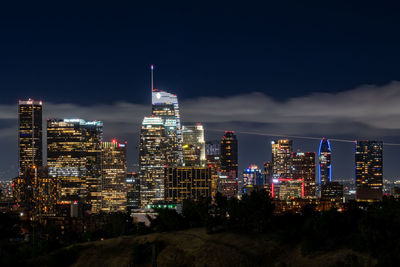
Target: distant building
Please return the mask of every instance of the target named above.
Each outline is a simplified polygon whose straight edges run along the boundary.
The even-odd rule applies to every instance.
[[[237,173],[234,171],[227,172],[223,170],[222,170],[218,172],[217,187],[217,192],[221,193],[224,196],[229,198],[238,196],[238,184]]]
[[[168,157],[171,147],[169,144],[170,138],[168,138],[163,119],[160,117],[145,117],[142,124],[140,138],[139,167],[140,189],[141,205],[142,207],[153,204],[157,202],[164,201],[165,175],[164,167],[168,165]]]
[[[216,140],[214,141],[207,141],[205,145],[206,156],[208,159],[208,156],[220,156],[221,154],[221,142]]]
[[[211,194],[212,198],[214,198],[217,192],[217,184],[219,175],[217,174],[221,171],[220,150],[221,142],[219,141],[210,141],[206,143],[206,164],[210,169],[211,167]]]
[[[80,119],[47,119],[47,160],[49,171],[49,176],[56,179],[59,185],[58,196],[58,200],[59,204],[64,204],[68,206],[75,201],[90,204],[92,212],[99,212],[101,207],[101,144],[103,133],[103,123],[100,121],[87,121]]]
[[[331,148],[329,140],[325,138],[323,138],[320,143],[319,150],[319,163],[318,167],[319,185],[322,185],[326,183],[331,181],[332,176],[331,161]]]
[[[321,190],[321,201],[339,202],[343,202],[344,193],[343,189],[343,185],[338,182],[327,182],[322,185]]]
[[[43,162],[42,131],[42,101],[35,101],[31,99],[25,101],[19,101],[18,122],[19,127],[18,131],[19,163],[19,175],[23,176],[26,169],[35,166],[37,167],[42,166]]]
[[[130,211],[140,208],[140,181],[139,177],[137,173],[127,173],[126,181],[127,191],[127,210]]]
[[[227,172],[235,172],[236,176],[238,173],[238,141],[236,136],[233,131],[226,131],[221,141],[221,155],[220,159],[221,163],[221,169]]]
[[[211,169],[207,167],[197,167],[167,167],[165,170],[166,174],[165,193],[165,200],[170,203],[182,203],[186,199],[199,200],[197,199],[209,197],[211,196]]]
[[[18,180],[14,185],[15,189],[14,194],[17,204],[19,204],[23,210],[27,212],[32,220],[36,220],[44,216],[54,215],[57,201],[57,179],[49,176],[47,167],[39,166],[40,167],[33,166],[25,169],[23,176],[15,178]]]
[[[304,180],[302,179],[284,178],[274,178],[272,183],[271,186],[271,197],[274,198],[282,200],[288,200],[292,199],[303,198],[304,196]]]
[[[269,162],[264,163],[264,188],[268,190],[269,192],[271,189],[272,180],[273,174],[273,165],[271,161],[267,161]]]
[[[126,180],[127,170],[126,147],[126,143],[119,143],[114,139],[110,142],[102,142],[102,162],[101,175],[102,181],[101,200],[101,210],[105,212],[110,212],[125,211],[127,206],[127,191]]]
[[[258,167],[257,165],[253,164],[251,164],[248,168],[243,171],[243,178],[244,186],[249,186],[247,185],[256,186],[264,186],[264,177],[262,172]]]
[[[356,171],[356,197],[357,201],[373,201],[382,200],[383,174],[383,142],[379,141],[357,141],[356,144],[355,165]]]
[[[272,166],[273,164],[272,170],[274,178],[282,178],[287,179],[292,177],[291,169],[292,163],[292,150],[293,152],[292,144],[292,140],[285,139],[276,140],[271,142],[272,148]]]
[[[302,179],[304,182],[304,197],[309,198],[316,198],[316,178],[315,171],[316,167],[315,162],[315,152],[308,152],[304,153],[300,152],[295,153],[295,151],[292,155],[292,177],[296,179]]]

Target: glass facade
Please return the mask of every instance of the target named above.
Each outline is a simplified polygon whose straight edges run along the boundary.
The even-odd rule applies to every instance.
[[[125,211],[127,206],[127,188],[126,183],[127,167],[126,152],[127,148],[126,143],[120,143],[113,139],[111,142],[102,142],[102,166],[101,170],[102,186],[101,195],[102,201],[101,206],[101,210],[105,212],[110,212]]]
[[[165,175],[164,169],[168,161],[168,155],[171,148],[169,144],[170,138],[168,138],[163,119],[160,117],[145,117],[142,124],[140,139],[139,166],[140,170],[139,174],[140,182],[140,192],[141,206],[144,207],[155,203],[164,201]]]
[[[198,200],[203,197],[211,197],[211,169],[207,167],[169,167],[165,169],[166,175],[166,189],[165,198],[167,202],[176,203],[182,203],[186,199]]]
[[[304,153],[298,152],[292,154],[292,177],[296,179],[302,179],[304,182],[304,197],[309,198],[316,198],[316,175],[315,171],[316,167],[315,162],[315,152],[308,152]]]
[[[227,172],[235,172],[237,178],[238,170],[238,143],[237,138],[233,131],[226,131],[221,141],[221,158],[220,156],[222,170],[226,171]]]
[[[184,164],[186,166],[205,166],[206,158],[205,146],[204,133],[204,129],[201,124],[192,125],[188,126],[184,125],[182,129],[183,140],[183,144],[182,148],[183,152]]]
[[[291,170],[292,162],[292,140],[285,139],[276,140],[271,142],[272,148],[272,153],[273,175],[274,178],[291,178],[292,176]]]
[[[330,143],[328,139],[323,138],[320,143],[319,150],[319,184],[321,185],[331,181],[331,148]]]
[[[42,166],[43,161],[42,144],[42,101],[35,101],[31,99],[25,101],[19,101],[18,110],[18,116],[19,120],[18,123],[19,127],[18,132],[19,160],[19,175],[22,176],[27,168],[34,166]]]
[[[357,141],[356,144],[355,155],[356,189],[356,199],[359,201],[374,201],[382,199],[383,177],[383,142],[379,141]]]
[[[157,89],[153,89],[152,94],[152,116],[161,118],[163,122],[167,136],[170,140],[169,141],[171,148],[172,153],[168,155],[168,159],[169,165],[181,165],[183,161],[182,144],[182,129],[180,119],[180,115],[178,101],[177,96],[173,94],[163,91]]]
[[[47,122],[47,151],[49,174],[52,177],[57,178],[59,185],[59,199],[60,204],[69,204],[73,201],[82,201],[91,204],[92,212],[99,212],[101,205],[101,147],[103,123],[100,121],[87,121],[80,119],[49,119]]]

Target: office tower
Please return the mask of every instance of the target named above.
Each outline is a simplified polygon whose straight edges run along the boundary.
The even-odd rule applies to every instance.
[[[243,171],[243,177],[244,185],[260,186],[264,186],[264,181],[262,172],[258,167],[257,165],[253,164],[251,164],[248,168]]]
[[[184,125],[182,128],[183,144],[182,148],[183,152],[184,166],[205,166],[206,160],[206,156],[204,134],[204,129],[202,125],[198,123],[199,124],[193,125]]]
[[[169,167],[165,168],[166,173],[165,194],[165,201],[172,203],[182,203],[186,199],[198,200],[201,198],[211,197],[211,169],[207,167],[196,166],[192,167],[188,167]]]
[[[32,166],[25,169],[25,171],[22,176],[16,177],[19,181],[14,184],[14,196],[18,204],[29,214],[28,216],[33,220],[39,219],[43,216],[50,216],[55,214],[55,208],[57,201],[57,180],[49,176],[47,167],[39,166]]]
[[[161,118],[166,131],[170,146],[171,153],[168,154],[167,160],[169,166],[181,165],[183,163],[182,144],[182,131],[181,127],[178,100],[176,95],[163,91],[156,89],[152,89],[152,116]]]
[[[221,141],[221,169],[227,172],[235,172],[237,178],[238,170],[238,142],[236,136],[233,131],[226,131]]]
[[[140,181],[139,176],[137,173],[133,172],[131,173],[127,173],[126,181],[127,191],[127,210],[130,211],[140,208]]]
[[[321,201],[338,202],[338,203],[343,202],[343,185],[337,182],[327,182],[321,185]]]
[[[205,144],[206,156],[206,165],[211,168],[211,194],[212,198],[214,198],[217,192],[217,188],[218,174],[219,173],[221,169],[220,154],[220,150],[221,142],[219,141],[207,141],[206,146]]]
[[[274,178],[291,178],[292,154],[293,149],[292,148],[292,140],[284,139],[273,141],[271,142],[272,148],[272,154],[273,174]]]
[[[257,165],[253,164],[251,164],[247,169],[243,170],[243,174],[242,181],[239,180],[238,183],[242,182],[242,185],[238,184],[239,190],[239,192],[245,194],[249,194],[255,189],[264,189],[264,177],[263,172],[259,169]]]
[[[355,157],[356,179],[356,197],[357,201],[374,201],[382,199],[383,175],[383,142],[379,141],[356,141]]]
[[[233,131],[226,131],[222,139],[220,148],[221,154],[220,159],[221,169],[218,173],[217,187],[217,191],[228,197],[236,197],[238,193],[238,142],[236,136]]]
[[[304,180],[302,179],[286,178],[274,178],[272,183],[271,186],[271,196],[272,198],[276,198],[282,200],[294,199],[299,198],[303,198],[304,196]]]
[[[125,211],[127,206],[127,196],[126,177],[127,171],[126,148],[126,143],[119,143],[114,139],[110,142],[102,142],[102,168],[101,172],[102,184],[101,197],[102,201],[101,210],[105,212],[110,212]]]
[[[87,121],[80,119],[49,119],[47,122],[47,153],[49,172],[50,177],[56,178],[59,185],[58,200],[60,204],[70,205],[72,202],[77,201],[91,205],[92,212],[99,212],[101,205],[101,147],[103,123],[100,121]]]
[[[316,198],[316,185],[315,166],[316,168],[315,161],[315,152],[308,152],[304,153],[298,152],[292,154],[292,177],[296,179],[302,179],[304,182],[304,197],[309,198]]]
[[[239,196],[238,195],[238,182],[237,175],[235,171],[232,171],[228,172],[224,170],[222,170],[218,172],[217,186],[217,192],[221,193],[224,196],[230,198]]]
[[[321,185],[323,184],[331,181],[331,148],[329,140],[325,138],[323,138],[320,143],[319,150],[319,184]]]
[[[171,141],[166,132],[163,119],[160,117],[145,117],[142,124],[140,138],[139,166],[140,170],[139,174],[140,180],[140,188],[141,206],[144,207],[155,203],[164,201],[164,193],[165,175],[164,168],[167,164],[171,148],[169,141]]]
[[[207,141],[205,145],[206,156],[207,160],[209,156],[218,156],[218,158],[221,154],[221,142],[217,140],[213,140],[215,141]]]
[[[19,101],[19,113],[18,111],[19,119],[19,130],[18,134],[19,156],[19,175],[22,176],[27,168],[34,166],[42,166],[43,159],[42,158],[42,101],[35,101],[31,99],[25,101]]]

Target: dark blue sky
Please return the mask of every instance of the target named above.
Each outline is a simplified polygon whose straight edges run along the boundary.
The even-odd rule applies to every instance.
[[[156,64],[155,87],[177,93],[180,101],[189,103],[181,113],[184,119],[189,112],[190,101],[202,96],[227,98],[232,96],[260,92],[269,97],[280,110],[281,122],[263,120],[264,113],[257,113],[260,119],[253,122],[266,127],[250,126],[262,131],[294,135],[329,136],[346,139],[385,137],[385,141],[400,142],[397,137],[400,126],[393,127],[396,117],[381,123],[368,123],[368,115],[362,120],[339,117],[328,125],[320,121],[314,125],[311,120],[293,120],[297,102],[286,104],[291,98],[307,104],[300,98],[318,92],[325,92],[333,95],[351,90],[365,84],[372,84],[378,87],[370,92],[369,98],[354,104],[358,107],[363,106],[365,101],[373,105],[379,89],[394,80],[400,80],[400,15],[400,3],[385,1],[294,1],[257,1],[261,3],[226,1],[148,1],[144,4],[137,1],[53,1],[46,3],[39,1],[10,1],[0,6],[0,105],[16,107],[17,100],[30,97],[54,104],[68,103],[77,105],[75,116],[84,116],[77,112],[90,105],[97,112],[103,110],[99,105],[116,103],[120,101],[137,104],[150,104],[150,85],[149,64]],[[1,140],[0,173],[15,173],[16,154],[16,120],[5,116],[0,121],[0,129],[5,137]],[[269,158],[271,137],[241,135],[239,140],[241,168],[252,162],[260,164]],[[353,176],[353,144],[338,144],[334,177],[346,178]],[[214,122],[213,128],[248,130],[243,124],[247,119],[232,117],[232,122],[228,123],[226,117]],[[385,162],[386,172],[391,178],[397,175],[396,150],[392,146],[385,158],[392,158],[393,162]],[[315,152],[320,144],[316,141],[295,140],[296,147]],[[211,130],[211,124],[207,125],[209,117],[203,121],[192,114],[186,117],[206,124],[210,138],[219,138],[222,133]],[[105,127],[105,137],[115,136],[122,128],[121,124]],[[400,90],[398,83],[386,88],[387,99]],[[129,140],[133,148],[137,142],[137,135],[129,135],[126,130],[121,136]],[[378,120],[400,112],[384,111]],[[131,165],[136,162],[136,152],[130,149]],[[139,121],[143,115],[139,112],[131,115]],[[283,112],[287,105],[292,109],[288,116]],[[310,102],[318,107],[319,97]],[[257,95],[252,95],[249,101],[258,101]],[[274,117],[274,109],[264,116]],[[351,132],[342,130],[355,125]],[[357,93],[349,93],[357,101]],[[380,103],[383,108],[387,100],[383,99]],[[339,104],[334,113],[343,109]],[[140,126],[125,126],[138,130]],[[241,127],[236,127],[236,121],[241,122]],[[302,115],[311,113],[304,109]],[[317,114],[322,110],[311,110]],[[239,100],[231,99],[231,104]]]
[[[56,102],[100,103],[124,99],[140,103],[149,101],[149,96],[142,91],[149,87],[148,65],[152,63],[157,65],[156,86],[171,88],[182,98],[212,95],[224,96],[251,91],[261,91],[275,98],[282,99],[318,91],[335,91],[346,90],[365,83],[382,84],[399,78],[400,46],[398,4],[345,1],[341,4],[336,1],[306,1],[275,1],[269,4],[254,4],[241,1],[237,4],[230,2],[216,3],[195,2],[151,1],[143,6],[136,1],[75,3],[71,0],[62,4],[57,1],[45,4],[35,1],[18,1],[12,6],[2,5],[0,20],[0,87],[3,93],[0,102],[14,104],[16,99],[30,96]]]

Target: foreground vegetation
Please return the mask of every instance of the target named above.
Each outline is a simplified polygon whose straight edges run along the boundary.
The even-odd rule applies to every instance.
[[[70,235],[61,239],[45,239],[28,242],[9,242],[13,227],[1,220],[0,266],[14,265],[45,266],[95,265],[100,258],[109,265],[147,266],[156,261],[161,266],[229,266],[234,260],[238,266],[263,266],[267,265],[286,266],[322,266],[396,266],[400,258],[400,201],[388,197],[382,202],[359,207],[356,203],[347,207],[346,211],[340,212],[333,210],[325,212],[316,212],[313,206],[306,206],[300,214],[273,215],[274,207],[266,192],[255,192],[248,196],[244,196],[241,200],[227,199],[218,194],[213,204],[208,198],[197,202],[185,201],[181,215],[174,210],[160,209],[158,218],[151,220],[151,228],[132,223],[126,214],[114,214],[109,223],[93,232]],[[76,243],[91,240],[118,237],[118,238],[86,243]],[[103,259],[110,256],[109,260]]]

